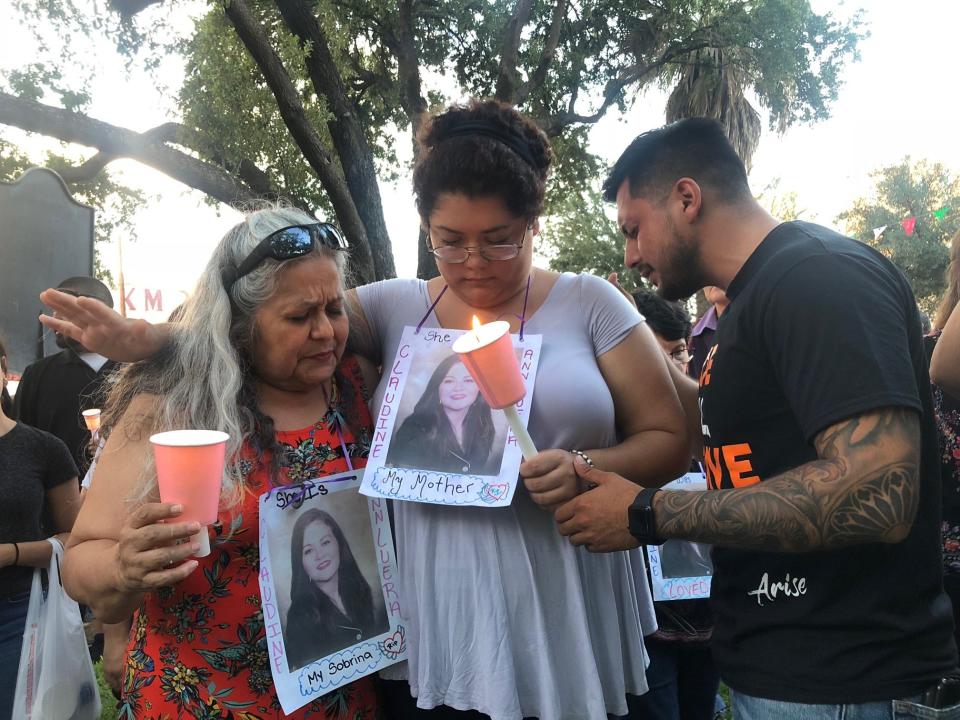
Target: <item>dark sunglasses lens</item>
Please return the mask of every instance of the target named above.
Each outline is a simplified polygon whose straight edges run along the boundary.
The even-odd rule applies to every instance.
[[[345,238],[336,227],[328,224],[321,224],[317,226],[318,239],[320,243],[325,246],[332,249],[344,249],[348,248],[348,244]]]
[[[311,234],[306,227],[292,227],[279,232],[273,235],[270,242],[271,254],[277,261],[301,256],[310,252],[313,246]]]

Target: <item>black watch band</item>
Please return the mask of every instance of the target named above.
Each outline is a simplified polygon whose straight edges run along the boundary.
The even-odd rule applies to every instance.
[[[654,514],[652,504],[654,495],[659,492],[660,488],[644,488],[638,494],[628,510],[629,532],[641,545],[662,545],[665,541],[657,536]]]

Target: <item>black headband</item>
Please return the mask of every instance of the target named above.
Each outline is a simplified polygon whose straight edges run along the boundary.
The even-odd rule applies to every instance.
[[[517,133],[494,124],[485,122],[467,122],[455,126],[443,132],[439,138],[438,143],[451,138],[469,136],[483,136],[497,141],[507,146],[523,159],[529,165],[535,169],[537,168],[533,155],[521,136]]]

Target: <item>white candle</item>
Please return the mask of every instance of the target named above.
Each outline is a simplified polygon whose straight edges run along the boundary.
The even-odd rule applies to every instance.
[[[505,321],[494,321],[486,324],[474,324],[473,332],[467,332],[455,341],[452,349],[459,354],[471,352],[490,345],[509,333],[510,327],[509,323]],[[476,315],[473,320],[477,320]]]

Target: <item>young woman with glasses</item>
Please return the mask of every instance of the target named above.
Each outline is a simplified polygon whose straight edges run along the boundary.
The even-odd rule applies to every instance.
[[[587,275],[560,274],[535,266],[533,256],[552,153],[546,135],[529,119],[500,103],[476,101],[444,111],[424,123],[414,178],[417,206],[441,275],[433,280],[393,279],[351,290],[351,344],[377,364],[391,363],[406,325],[468,329],[475,314],[481,321],[509,320],[512,331],[544,336],[528,429],[541,453],[519,468],[523,481],[509,509],[459,508],[403,502],[393,503],[400,580],[409,616],[409,662],[387,669],[386,708],[397,717],[456,717],[464,710],[501,720],[597,718],[627,713],[625,694],[642,694],[647,688],[642,634],[653,630],[652,604],[640,554],[594,554],[572,547],[557,532],[551,511],[583,490],[574,470],[572,450],[587,452],[597,466],[626,475],[641,484],[660,485],[681,474],[690,462],[682,410],[659,347],[635,309],[607,281]],[[163,331],[98,315],[88,332],[69,330],[93,342],[93,334],[111,335],[112,350],[132,358],[154,350]],[[382,380],[372,403],[377,408],[387,386]]]
[[[557,534],[551,510],[582,491],[573,468],[573,449],[584,451],[603,469],[621,469],[639,483],[659,485],[680,474],[689,463],[681,408],[656,341],[632,306],[607,281],[587,275],[559,274],[534,265],[534,248],[552,154],[548,140],[531,120],[496,102],[472,102],[432,117],[423,127],[414,179],[417,206],[441,275],[431,281],[391,279],[356,289],[357,309],[353,339],[375,362],[391,363],[405,325],[426,326],[468,329],[475,314],[481,321],[509,320],[513,332],[542,335],[542,351],[528,428],[541,454],[520,466],[523,482],[509,509],[456,508],[414,503],[394,503],[399,567],[411,617],[410,662],[384,673],[403,682],[388,685],[388,707],[407,703],[406,713],[436,707],[430,718],[469,709],[496,718],[594,718],[627,713],[625,695],[646,691],[641,616],[650,619],[652,607],[640,556],[624,554],[596,555],[571,547]],[[375,408],[386,390],[383,381],[374,396]]]

